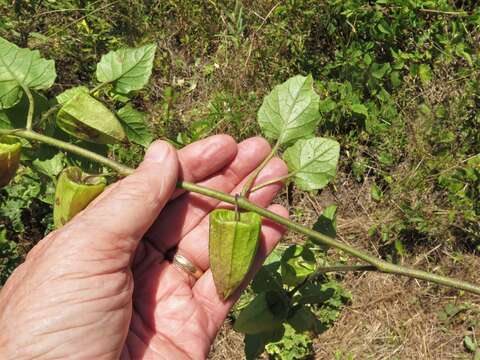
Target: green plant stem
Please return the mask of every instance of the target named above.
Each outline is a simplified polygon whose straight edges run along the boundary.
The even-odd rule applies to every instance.
[[[26,129],[31,130],[33,125],[34,107],[34,101],[33,96],[29,88],[25,86],[26,87],[22,87],[24,91],[27,96],[29,102],[29,106],[27,116]]]
[[[269,154],[263,161],[254,171],[248,178],[245,184],[242,189],[241,194],[242,197],[246,197],[250,191],[251,188],[256,179],[259,174],[268,163],[275,155],[280,145],[280,144],[279,140],[274,146]]]
[[[56,112],[61,108],[62,104],[56,104],[43,113],[42,114],[40,118],[34,125],[34,127],[38,127],[52,115]]]
[[[282,182],[287,179],[293,176],[295,174],[293,173],[286,174],[287,175],[270,180],[258,185],[251,188],[250,193],[252,193],[265,187],[269,185],[274,184],[278,182]]]
[[[371,265],[340,265],[336,266],[332,266],[318,267],[317,268],[312,276],[315,277],[325,273],[334,272],[342,272],[363,271],[376,271],[377,269],[375,266]]]
[[[362,260],[371,265],[378,271],[391,274],[395,274],[427,281],[446,286],[467,291],[480,295],[480,287],[470,283],[423,271],[409,268],[400,265],[392,264],[372,256],[362,251],[299,224],[250,202],[245,197],[239,196],[235,196],[185,181],[178,181],[177,187],[184,190],[193,192],[213,198],[233,205],[237,204],[242,209],[254,212],[279,224],[283,225],[287,228],[296,232],[306,235],[321,244],[335,248]],[[54,146],[58,148],[81,156],[111,168],[116,171],[121,175],[126,176],[132,174],[135,170],[112,160],[108,159],[100,155],[72,144],[40,134],[30,130],[21,129],[9,130],[0,130],[0,135],[15,135],[29,140],[38,141]]]
[[[104,82],[99,84],[89,91],[89,94],[92,95],[93,95],[98,91],[109,84],[111,83],[107,82]]]

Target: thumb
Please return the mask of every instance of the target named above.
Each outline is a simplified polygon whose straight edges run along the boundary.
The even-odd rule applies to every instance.
[[[156,141],[149,148],[142,163],[133,174],[121,180],[94,202],[76,219],[65,230],[70,233],[71,237],[84,238],[88,241],[96,241],[95,247],[105,250],[111,246],[117,250],[123,251],[127,250],[133,252],[144,234],[158,216],[175,189],[179,168],[176,150],[169,143],[162,141]]]

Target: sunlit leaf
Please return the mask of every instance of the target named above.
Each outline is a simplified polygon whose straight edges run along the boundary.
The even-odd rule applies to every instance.
[[[22,96],[24,88],[37,90],[49,88],[54,83],[56,76],[54,61],[41,58],[39,51],[21,48],[10,42],[0,37],[0,109],[6,109],[12,107],[19,102]]]
[[[134,90],[140,90],[147,84],[152,72],[153,62],[156,49],[156,45],[149,44],[138,48],[125,48],[110,52],[103,56],[97,65],[96,76],[98,81],[104,83],[113,83],[115,91],[126,94]]]
[[[58,103],[63,104],[64,104],[81,92],[87,94],[89,93],[89,89],[85,86],[78,86],[66,90],[56,96]]]
[[[293,175],[294,182],[300,189],[305,191],[320,189],[324,187],[334,178],[338,161],[340,148],[339,143],[331,139],[321,138],[318,137],[305,140],[299,140],[292,146],[285,151],[283,157],[288,166],[289,170]]]
[[[126,134],[129,140],[145,147],[149,146],[153,139],[153,135],[150,130],[146,122],[146,114],[142,112],[138,111],[128,104],[119,110],[117,114],[123,125]]]
[[[266,137],[273,139],[277,139],[282,144],[290,142],[294,140],[311,136],[315,131],[319,118],[319,97],[315,92],[313,88],[313,80],[311,76],[305,77],[298,75],[275,87],[270,94],[266,96],[258,113],[258,121],[260,126]]]

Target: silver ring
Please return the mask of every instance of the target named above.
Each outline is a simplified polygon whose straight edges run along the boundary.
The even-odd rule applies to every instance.
[[[182,270],[188,274],[191,275],[197,280],[203,275],[203,271],[199,269],[190,261],[185,257],[184,256],[179,254],[175,254],[173,258],[172,263],[178,268]]]

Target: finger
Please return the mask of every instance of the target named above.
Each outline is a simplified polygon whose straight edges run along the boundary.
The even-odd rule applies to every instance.
[[[204,271],[210,267],[208,247],[209,239],[209,218],[205,217],[199,224],[199,225],[185,236],[178,245],[178,252],[187,258],[197,266]],[[280,177],[286,174],[288,170],[284,162],[278,158],[274,158],[269,162],[256,179],[255,184],[260,184],[272,179]],[[249,196],[249,200],[259,206],[264,207],[268,205],[282,187],[282,183],[276,183],[265,187],[253,193]],[[232,194],[240,192],[243,185],[246,179],[232,191]],[[232,207],[230,204],[220,203],[218,207]]]
[[[179,178],[185,181],[196,182],[203,180],[221,170],[233,160],[237,153],[237,145],[234,139],[227,135],[215,135],[191,144],[178,151],[178,156],[180,164]],[[177,189],[174,193],[172,198],[176,198],[185,191]]]
[[[76,219],[68,224],[61,231],[70,233],[77,241],[84,241],[88,244],[92,243],[94,247],[102,251],[113,249],[132,254],[136,248],[139,240],[157,217],[162,209],[173,193],[176,184],[179,167],[176,150],[169,144],[163,141],[157,141],[151,145],[146,154],[144,160],[134,173],[118,182],[109,194],[85,209]]]
[[[146,235],[146,237],[159,251],[164,252],[177,245],[179,240],[190,231],[213,209],[219,204],[218,200],[190,192],[183,195],[174,201],[168,204],[162,213],[162,216],[155,222]],[[238,151],[234,160],[225,168],[215,175],[199,184],[206,187],[220,191],[229,192],[246,176],[258,166],[269,153],[271,149],[267,141],[262,138],[256,137],[245,140],[238,145]]]
[[[180,165],[179,174],[179,178],[186,181],[193,182],[198,182],[218,172],[231,162],[235,157],[237,153],[237,145],[234,139],[227,135],[222,134],[215,135],[188,145],[181,149],[177,153]],[[92,206],[109,195],[117,186],[118,182],[111,185],[92,202]],[[178,197],[184,191],[180,189],[176,189],[171,199]]]
[[[224,321],[229,311],[253,277],[256,272],[260,269],[265,259],[275,247],[286,229],[270,220],[264,220],[262,225],[261,240],[257,255],[251,270],[240,288],[236,291],[234,295],[225,301],[222,300],[217,293],[210,269],[198,280],[192,290],[195,298],[208,315],[209,322],[208,331],[208,335],[213,339]],[[288,211],[283,206],[277,205],[271,205],[268,209],[273,212],[284,217],[288,217]]]

